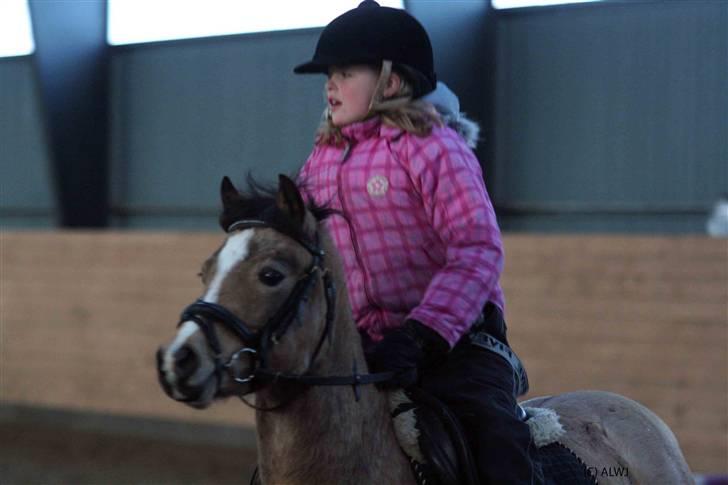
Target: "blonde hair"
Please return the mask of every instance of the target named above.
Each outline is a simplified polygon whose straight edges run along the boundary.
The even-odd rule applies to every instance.
[[[365,120],[375,116],[380,116],[382,123],[397,127],[407,132],[423,137],[429,135],[433,127],[442,125],[442,121],[437,111],[431,104],[421,100],[412,100],[412,87],[401,74],[401,81],[399,90],[394,96],[384,99],[383,92],[391,75],[392,67],[392,62],[384,59]],[[329,106],[323,111],[322,120],[316,132],[316,144],[340,146],[344,143],[344,137],[340,127],[333,124]]]

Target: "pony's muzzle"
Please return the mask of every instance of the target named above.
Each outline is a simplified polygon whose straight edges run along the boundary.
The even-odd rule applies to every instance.
[[[199,367],[199,359],[190,346],[184,345],[173,353],[172,358],[174,371],[178,378],[182,380],[188,379],[190,377],[196,372]]]
[[[165,392],[174,399],[184,401],[195,399],[205,391],[206,382],[201,382],[200,375],[201,366],[200,359],[192,346],[184,345],[176,349],[161,347],[157,350],[156,358],[159,382]]]

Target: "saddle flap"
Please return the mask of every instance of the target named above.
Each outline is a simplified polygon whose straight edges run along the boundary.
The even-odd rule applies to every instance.
[[[477,476],[468,445],[457,420],[445,406],[435,398],[418,389],[398,390],[390,393],[390,403],[396,435],[403,450],[417,466],[416,475],[430,477],[428,481],[446,485],[477,484]]]

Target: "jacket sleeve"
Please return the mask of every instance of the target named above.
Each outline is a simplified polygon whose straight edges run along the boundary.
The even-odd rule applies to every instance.
[[[428,219],[444,245],[446,259],[445,264],[433,277],[420,304],[411,311],[408,317],[423,323],[437,332],[452,346],[466,333],[481,311],[487,299],[495,292],[503,266],[504,257],[500,233],[493,207],[486,190],[480,165],[472,151],[452,131],[448,130],[441,136],[432,135],[422,142],[412,142],[408,148],[408,159],[413,181],[421,197]]]

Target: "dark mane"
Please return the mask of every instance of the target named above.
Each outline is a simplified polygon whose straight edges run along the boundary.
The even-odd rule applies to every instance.
[[[220,225],[225,232],[235,222],[248,219],[265,221],[278,231],[295,238],[306,238],[298,224],[295,224],[287,214],[279,209],[276,203],[277,186],[263,184],[255,180],[252,175],[248,174],[244,189],[238,192],[238,198],[221,212],[219,219]],[[305,196],[304,190],[302,190],[307,209],[312,213],[317,221],[322,221],[335,211],[327,206],[321,206],[315,203],[312,198]]]

